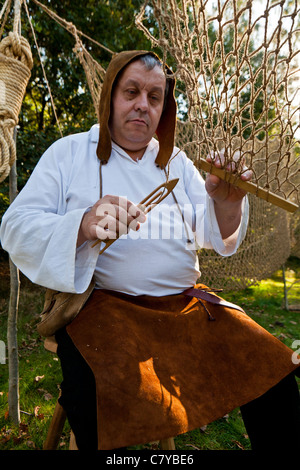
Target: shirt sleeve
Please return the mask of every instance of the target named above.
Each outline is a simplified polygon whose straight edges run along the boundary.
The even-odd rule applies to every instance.
[[[80,248],[77,253],[77,237],[82,218],[88,207],[82,207],[66,212],[67,164],[71,157],[70,142],[66,139],[62,139],[48,149],[39,161],[27,183],[23,189],[12,203],[4,215],[2,221],[0,235],[2,247],[8,251],[13,262],[31,281],[45,287],[65,292],[80,293],[86,290],[93,275],[99,252],[99,246],[92,249],[90,245]],[[83,263],[82,251],[88,251],[89,255]]]
[[[244,197],[242,204],[242,215],[240,224],[236,232],[237,237],[235,243],[232,243],[229,238],[227,241],[222,239],[214,208],[214,201],[207,193],[205,187],[205,181],[191,160],[186,157],[185,178],[185,184],[187,193],[193,205],[195,217],[194,224],[194,231],[196,242],[199,248],[212,249],[222,256],[232,256],[237,250],[245,237],[247,230],[249,214],[249,204],[247,196]]]

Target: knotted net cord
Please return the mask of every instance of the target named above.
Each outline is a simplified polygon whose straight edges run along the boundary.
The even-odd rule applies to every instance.
[[[294,232],[296,227],[292,223],[296,222],[298,212],[292,215],[283,209],[273,205],[249,193],[249,222],[246,236],[237,253],[229,257],[220,256],[212,250],[202,249],[198,252],[201,274],[201,282],[227,291],[245,288],[271,275],[285,263],[290,254],[295,254],[293,248],[300,240],[299,233]],[[195,138],[196,126],[189,122],[177,122],[177,130],[176,143],[179,148],[183,148],[185,142],[194,142],[185,149],[188,156],[193,160],[197,152],[197,143]],[[200,168],[200,172],[205,179],[205,174]]]

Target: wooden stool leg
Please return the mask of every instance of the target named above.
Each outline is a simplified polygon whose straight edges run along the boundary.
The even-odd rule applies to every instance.
[[[75,436],[72,430],[71,431],[70,435],[69,450],[78,450],[78,448],[76,442]]]
[[[47,437],[44,443],[43,450],[56,450],[60,438],[62,434],[63,429],[66,419],[66,414],[64,410],[57,400],[57,402],[48,432]]]
[[[174,442],[174,438],[170,438],[166,439],[160,440],[160,448],[163,450],[176,450],[175,444]]]

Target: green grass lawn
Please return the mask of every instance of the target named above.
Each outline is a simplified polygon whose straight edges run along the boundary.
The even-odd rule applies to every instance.
[[[9,418],[8,409],[8,364],[0,364],[0,450],[41,450],[43,445],[59,392],[59,385],[62,379],[58,358],[44,349],[43,340],[37,333],[36,326],[43,302],[43,289],[33,285],[22,277],[18,319],[19,363],[19,378],[21,421],[19,426],[14,425]],[[285,311],[284,306],[284,295],[282,271],[278,270],[272,277],[242,291],[229,293],[223,296],[228,300],[240,304],[252,318],[289,347],[293,347],[293,342],[300,339],[300,311]],[[246,450],[251,448],[238,408],[231,413],[201,429],[190,432],[175,438],[176,449],[185,451],[202,450]],[[4,276],[0,277],[0,340],[6,342],[7,315],[9,296],[9,284],[4,282]],[[300,279],[300,259],[293,258],[288,261],[286,268],[287,287],[292,286],[293,282]],[[289,291],[289,304],[300,304],[300,293],[299,284],[294,284]],[[67,422],[58,449],[68,449],[70,428]],[[142,446],[137,446],[129,449],[157,449],[157,443],[149,443]]]

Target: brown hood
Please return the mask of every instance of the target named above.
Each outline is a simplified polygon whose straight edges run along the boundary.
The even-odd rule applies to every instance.
[[[111,97],[113,85],[117,75],[131,60],[140,55],[150,54],[157,58],[156,53],[145,51],[125,51],[115,55],[112,59],[107,69],[103,83],[100,101],[100,108],[99,112],[100,126],[99,140],[97,148],[97,155],[102,163],[107,163],[111,153],[111,137],[108,125],[110,115],[111,103]],[[176,103],[174,95],[175,79],[171,78],[169,82],[169,89],[165,108],[162,114],[156,133],[159,143],[159,151],[156,160],[156,164],[162,168],[166,166],[173,151],[176,122]],[[166,73],[171,75],[170,69],[166,65]]]

